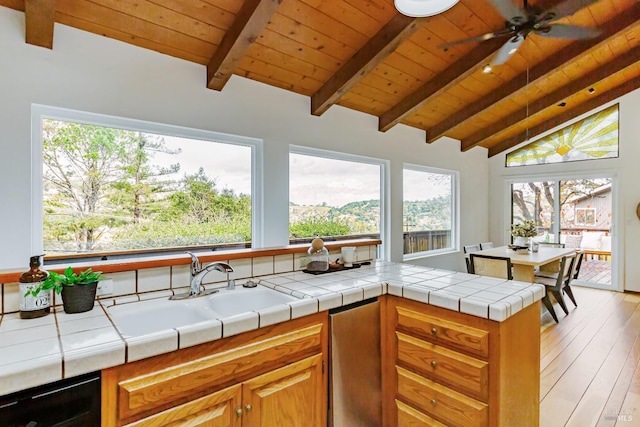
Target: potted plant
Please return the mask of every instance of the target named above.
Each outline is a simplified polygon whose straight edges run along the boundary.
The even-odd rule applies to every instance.
[[[97,289],[97,285],[102,276],[103,272],[95,272],[90,268],[76,274],[69,265],[62,274],[54,272],[49,272],[49,276],[38,286],[29,291],[32,295],[36,295],[43,290],[53,290],[56,294],[62,294],[63,306],[65,313],[79,313],[89,311],[93,309]]]
[[[511,234],[514,238],[514,244],[521,246],[528,246],[531,237],[537,236],[537,225],[536,221],[531,220],[527,220],[523,222],[518,224],[511,224]]]

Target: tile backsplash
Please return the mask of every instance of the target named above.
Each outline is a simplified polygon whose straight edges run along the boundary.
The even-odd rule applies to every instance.
[[[178,265],[119,272],[106,274],[107,278],[113,280],[113,292],[97,299],[140,295],[141,299],[151,295],[161,293],[184,292],[190,282],[190,265]],[[229,279],[240,280],[255,277],[301,270],[305,269],[307,261],[306,253],[297,253],[236,259],[228,261],[235,271],[227,275],[213,270],[202,283],[208,287],[222,285]],[[18,283],[5,283],[1,285],[1,295],[0,314],[11,313],[19,311],[20,297]],[[356,253],[356,261],[361,262],[375,259],[377,254],[377,245],[359,246]],[[330,258],[332,262],[340,257],[340,249],[330,251]],[[53,300],[55,304],[61,304],[61,298],[56,295]]]

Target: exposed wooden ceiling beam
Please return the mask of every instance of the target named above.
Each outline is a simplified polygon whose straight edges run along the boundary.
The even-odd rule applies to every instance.
[[[220,45],[211,59],[207,67],[207,88],[221,90],[229,79],[248,50],[269,22],[271,18],[278,8],[282,0],[245,0],[232,25],[223,38]]]
[[[480,44],[426,83],[379,117],[379,130],[385,132],[406,118],[422,108],[432,100],[467,77],[475,72],[478,67],[486,65],[489,60],[505,42],[507,38],[491,39]],[[536,5],[544,10],[548,9],[562,2],[564,0],[543,0]]]
[[[538,64],[532,68],[528,77],[526,70],[508,82],[499,89],[470,104],[441,122],[430,128],[427,132],[427,141],[432,142],[463,123],[469,120],[504,99],[515,94],[526,86],[546,77],[564,64],[574,60],[607,39],[640,24],[638,20],[640,13],[640,3],[635,3],[632,7],[611,19],[599,28],[602,32],[597,38],[580,40],[572,43]]]
[[[466,151],[476,146],[481,145],[483,141],[492,136],[545,109],[555,105],[578,92],[590,87],[612,75],[636,63],[640,57],[640,46],[637,46],[614,60],[592,71],[578,79],[564,86],[542,98],[534,102],[530,105],[515,112],[480,130],[469,137],[462,140],[461,145],[461,150]]]
[[[475,72],[478,66],[486,64],[490,58],[504,43],[504,38],[494,39],[482,43],[467,54],[462,57],[408,96],[379,117],[379,130],[385,132],[397,124],[423,107],[434,98],[441,94]]]
[[[52,49],[53,45],[54,27],[56,7],[56,0],[25,0],[24,6],[25,10],[26,36],[26,43],[47,48]]]
[[[389,55],[394,52],[401,43],[413,35],[425,20],[424,18],[413,18],[399,14],[393,18],[337,71],[311,98],[311,114],[316,115],[321,115],[332,105],[338,102],[342,96],[353,88],[363,78],[379,65]]]
[[[494,156],[519,144],[533,138],[538,135],[603,105],[632,91],[640,87],[640,79],[634,78],[584,103],[580,104],[574,108],[565,112],[561,113],[546,121],[532,128],[513,137],[500,142],[489,149],[488,153],[488,157]]]

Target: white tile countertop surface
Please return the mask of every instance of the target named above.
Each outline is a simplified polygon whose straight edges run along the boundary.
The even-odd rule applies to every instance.
[[[133,337],[123,337],[106,313],[108,305],[134,303],[142,299],[167,297],[167,292],[136,295],[109,300],[101,300],[92,311],[78,314],[65,314],[61,307],[56,307],[54,314],[37,319],[21,320],[18,313],[6,314],[0,320],[0,396],[39,385],[192,346],[386,294],[390,294],[500,322],[542,298],[544,294],[544,286],[405,264],[376,261],[366,266],[319,275],[312,275],[300,271],[258,277],[260,284],[291,295],[300,299],[284,304],[279,304],[263,309],[150,334]]]

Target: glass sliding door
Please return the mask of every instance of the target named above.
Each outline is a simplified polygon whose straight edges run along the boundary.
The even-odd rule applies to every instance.
[[[538,235],[534,240],[550,242],[555,242],[555,235],[556,231],[554,225],[556,223],[555,206],[556,183],[553,181],[541,181],[537,182],[512,183],[512,224],[522,223],[525,221],[535,221],[538,225]]]
[[[577,179],[516,182],[511,184],[511,224],[521,223],[527,220],[536,221],[538,234],[534,239],[539,242],[560,243],[566,247],[578,249],[584,253],[578,277],[573,283],[603,288],[612,286],[612,258],[613,197],[613,182],[611,178],[575,178]]]
[[[583,283],[601,287],[611,285],[612,269],[612,237],[611,233],[613,216],[612,189],[612,180],[608,178],[602,179],[579,179],[560,181],[561,201],[561,216],[560,241],[564,242],[566,247],[580,248],[584,254],[576,284]]]

